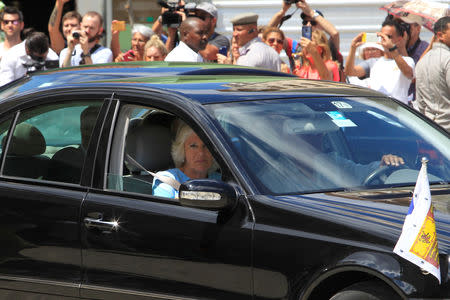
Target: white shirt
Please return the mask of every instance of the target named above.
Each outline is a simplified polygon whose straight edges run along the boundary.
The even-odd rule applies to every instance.
[[[95,64],[108,63],[113,61],[113,55],[111,49],[101,46],[91,54],[91,59],[94,65]],[[76,44],[70,61],[72,66],[79,66],[82,59],[81,55],[83,52],[80,44]],[[68,48],[64,48],[60,54],[59,65],[61,68],[68,52]]]
[[[27,73],[27,68],[22,64],[31,62],[31,60],[26,53],[25,45],[25,41],[22,41],[21,43],[14,46],[7,51],[1,61],[0,66],[0,86],[8,83],[23,76]],[[58,60],[58,56],[50,47],[46,59],[47,60]]]
[[[5,53],[6,53],[7,49],[5,49],[4,44],[4,42],[1,42],[0,45],[0,62],[2,58]]]
[[[240,55],[238,59],[236,64],[244,66],[257,67],[268,69],[275,71],[281,71],[281,59],[278,53],[274,49],[263,42],[260,38],[256,37],[239,49]]]
[[[166,56],[165,61],[178,62],[203,62],[203,60],[202,56],[198,53],[192,50],[188,45],[181,41],[180,41],[178,45]]]
[[[399,100],[408,105],[408,92],[412,79],[407,78],[400,70],[394,59],[389,59],[381,56],[372,67],[370,73],[369,87]],[[414,61],[411,57],[403,56],[403,58],[410,67],[414,70],[415,65]]]

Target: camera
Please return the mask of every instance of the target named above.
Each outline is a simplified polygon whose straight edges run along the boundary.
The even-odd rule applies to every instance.
[[[80,33],[78,32],[73,32],[72,35],[74,39],[79,39],[80,37]]]
[[[287,4],[294,4],[301,1],[302,0],[285,0],[283,1]]]
[[[162,17],[162,23],[163,25],[167,25],[169,27],[178,28],[182,20],[182,17],[175,11],[180,11],[185,8],[183,7],[185,6],[179,5],[179,0],[159,0],[158,3],[161,6],[168,9],[168,11],[164,12],[161,17]]]

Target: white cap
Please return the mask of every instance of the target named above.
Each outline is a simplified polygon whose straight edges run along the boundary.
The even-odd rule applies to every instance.
[[[384,52],[384,48],[379,44],[371,42],[366,42],[358,47],[359,55],[360,58],[362,59],[363,50],[367,48],[375,48],[380,50]]]

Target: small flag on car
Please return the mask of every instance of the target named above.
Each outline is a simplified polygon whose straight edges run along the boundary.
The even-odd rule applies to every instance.
[[[411,262],[433,275],[441,282],[438,247],[435,222],[432,202],[427,173],[427,159],[423,158],[421,167],[414,190],[414,194],[406,217],[404,223],[401,235],[393,251],[395,253]]]

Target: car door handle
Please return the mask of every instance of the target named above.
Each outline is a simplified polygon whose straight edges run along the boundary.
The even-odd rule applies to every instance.
[[[113,231],[117,231],[118,227],[118,222],[116,221],[104,221],[102,220],[102,216],[98,217],[100,218],[94,218],[88,217],[84,218],[84,223],[87,228],[90,229],[94,228],[109,232]]]

